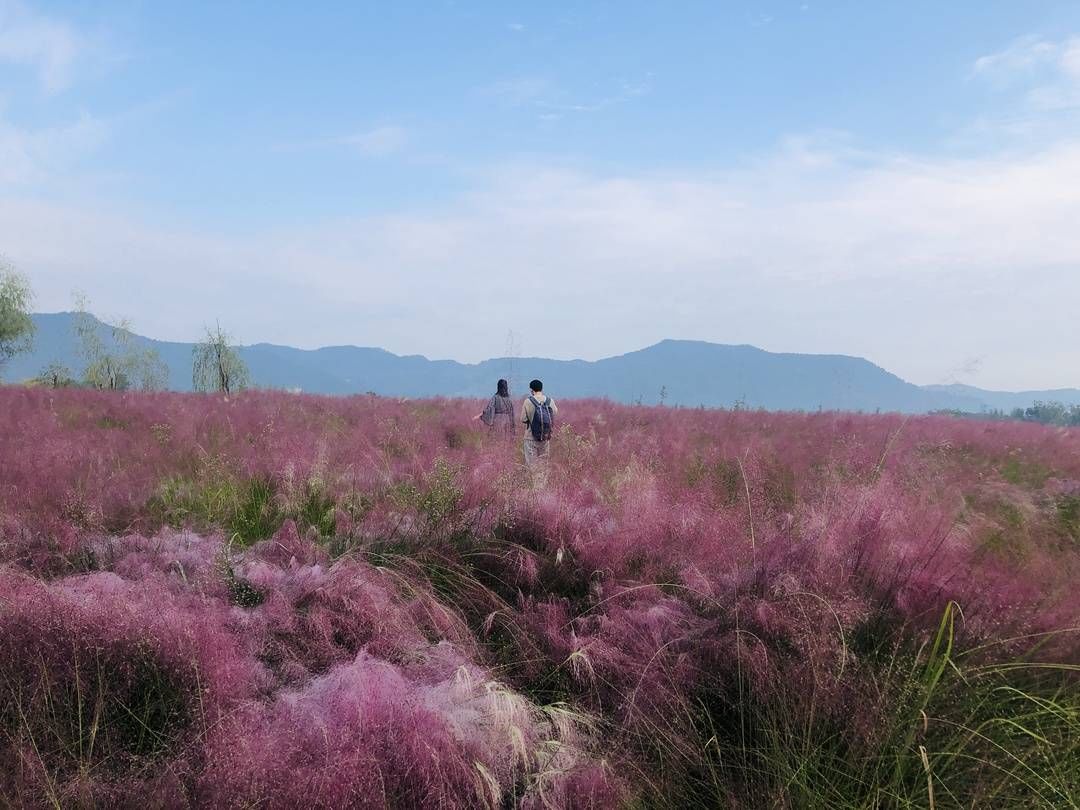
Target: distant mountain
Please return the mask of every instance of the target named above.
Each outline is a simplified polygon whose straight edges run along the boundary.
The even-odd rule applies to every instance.
[[[925,390],[961,397],[977,401],[979,405],[976,411],[991,410],[1010,411],[1016,408],[1025,408],[1038,401],[1049,402],[1058,402],[1068,405],[1080,405],[1080,389],[1062,389],[1009,392],[992,391],[961,384],[924,386]]]
[[[246,346],[240,350],[257,386],[331,394],[375,392],[383,395],[417,397],[433,395],[487,397],[499,377],[511,377],[516,394],[522,394],[529,378],[540,377],[554,397],[606,397],[616,401],[655,404],[663,397],[669,405],[729,407],[736,403],[776,410],[844,410],[922,412],[945,408],[972,411],[1025,406],[1039,399],[1080,403],[1080,391],[1001,393],[964,386],[915,386],[864,359],[849,356],[773,353],[745,345],[721,345],[695,341],[666,340],[648,348],[596,361],[531,358],[497,358],[474,364],[397,355],[378,348],[339,346],[308,350],[269,344]],[[33,352],[14,358],[2,371],[8,382],[32,378],[50,362],[59,361],[77,373],[81,368],[73,335],[73,313],[35,314],[37,330]],[[191,389],[192,344],[159,341],[133,335],[136,344],[155,349],[170,368],[169,387],[182,391]]]

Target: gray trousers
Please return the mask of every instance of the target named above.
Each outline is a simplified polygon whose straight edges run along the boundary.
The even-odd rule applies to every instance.
[[[530,434],[523,439],[524,458],[526,466],[532,466],[547,459],[550,450],[551,440],[540,442],[534,440]]]

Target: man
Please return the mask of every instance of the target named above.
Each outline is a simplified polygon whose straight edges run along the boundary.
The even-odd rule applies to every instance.
[[[554,420],[557,410],[554,400],[543,393],[543,383],[535,378],[530,383],[531,396],[525,399],[522,410],[522,421],[526,427],[523,445],[526,466],[532,466],[548,456]]]

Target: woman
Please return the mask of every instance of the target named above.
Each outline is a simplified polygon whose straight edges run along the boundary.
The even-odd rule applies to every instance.
[[[506,434],[512,435],[515,427],[514,416],[514,404],[510,397],[507,380],[499,379],[497,385],[497,391],[490,399],[482,413],[478,414],[474,419],[483,421],[488,427]]]

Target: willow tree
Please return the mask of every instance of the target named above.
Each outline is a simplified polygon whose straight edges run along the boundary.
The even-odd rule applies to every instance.
[[[75,386],[76,382],[69,368],[58,361],[54,361],[47,365],[38,375],[35,380],[38,385],[45,386],[51,388],[63,388]]]
[[[76,294],[76,310],[73,326],[80,354],[85,362],[82,378],[85,385],[98,390],[126,390],[134,388],[142,390],[160,390],[167,385],[169,369],[155,349],[139,345],[128,321],[122,320],[112,323],[100,321],[89,312],[85,296]]]
[[[207,327],[205,339],[193,347],[193,387],[194,391],[223,393],[227,396],[249,386],[249,372],[239,353],[238,347],[233,345],[231,336],[222,330],[219,323],[213,330]]]
[[[0,367],[15,355],[31,348],[34,330],[34,325],[30,315],[30,308],[33,302],[33,295],[27,279],[16,271],[13,265],[0,258]]]

